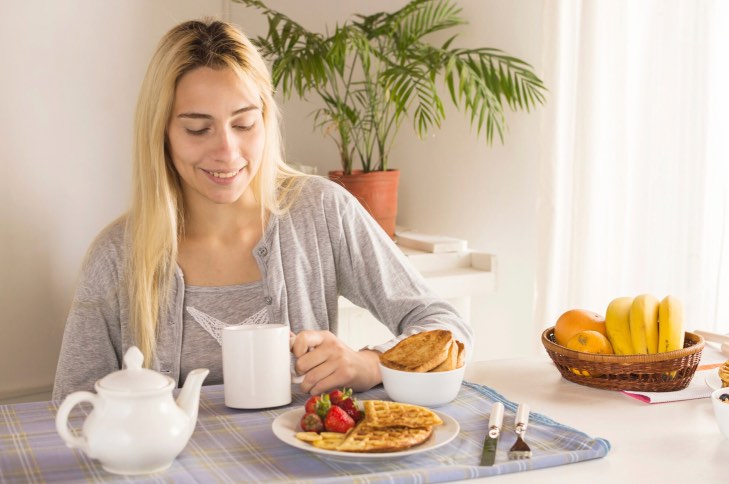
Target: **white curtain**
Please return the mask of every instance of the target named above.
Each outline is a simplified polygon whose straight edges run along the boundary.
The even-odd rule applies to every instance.
[[[544,114],[538,202],[539,238],[534,321],[541,327],[551,325],[566,308],[581,307],[603,313],[612,297],[652,293],[660,298],[671,293],[684,301],[688,330],[701,328],[729,333],[729,65],[729,2],[722,0],[546,0],[545,5],[544,76],[551,93]]]

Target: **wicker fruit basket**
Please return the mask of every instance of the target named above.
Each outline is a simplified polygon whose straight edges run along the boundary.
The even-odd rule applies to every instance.
[[[685,332],[684,349],[663,353],[647,355],[605,355],[574,351],[556,343],[554,337],[554,327],[550,327],[542,333],[542,343],[563,377],[570,381],[599,389],[660,392],[681,390],[688,386],[699,364],[705,343],[703,337],[690,332]]]

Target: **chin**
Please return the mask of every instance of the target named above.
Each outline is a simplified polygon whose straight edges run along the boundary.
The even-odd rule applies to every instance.
[[[216,205],[230,205],[235,204],[241,201],[243,195],[239,195],[234,197],[230,196],[220,197],[222,196],[214,197],[206,197],[210,202]]]

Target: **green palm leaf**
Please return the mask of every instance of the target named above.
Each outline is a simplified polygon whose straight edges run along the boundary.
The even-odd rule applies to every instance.
[[[438,48],[427,41],[428,35],[464,24],[460,9],[453,0],[413,0],[394,12],[380,12],[370,15],[356,15],[354,19],[336,27],[329,36],[311,32],[281,13],[270,9],[261,0],[233,0],[260,11],[268,20],[268,34],[252,39],[265,57],[272,61],[272,81],[286,97],[295,91],[301,98],[315,92],[326,106],[315,111],[315,126],[337,144],[345,171],[351,171],[354,155],[358,158],[364,171],[387,169],[387,156],[403,120],[410,117],[417,134],[422,137],[435,127],[440,127],[446,115],[440,89],[444,89],[453,104],[464,112],[472,126],[491,144],[495,135],[503,142],[506,129],[505,108],[530,111],[545,102],[546,87],[529,64],[497,49],[485,47],[470,49],[452,47],[457,36],[451,36]]]

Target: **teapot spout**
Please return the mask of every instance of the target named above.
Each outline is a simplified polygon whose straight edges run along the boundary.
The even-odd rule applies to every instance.
[[[192,428],[197,420],[200,393],[203,382],[209,373],[209,369],[195,369],[189,373],[178,397],[176,401],[177,405],[187,414],[190,419]]]

